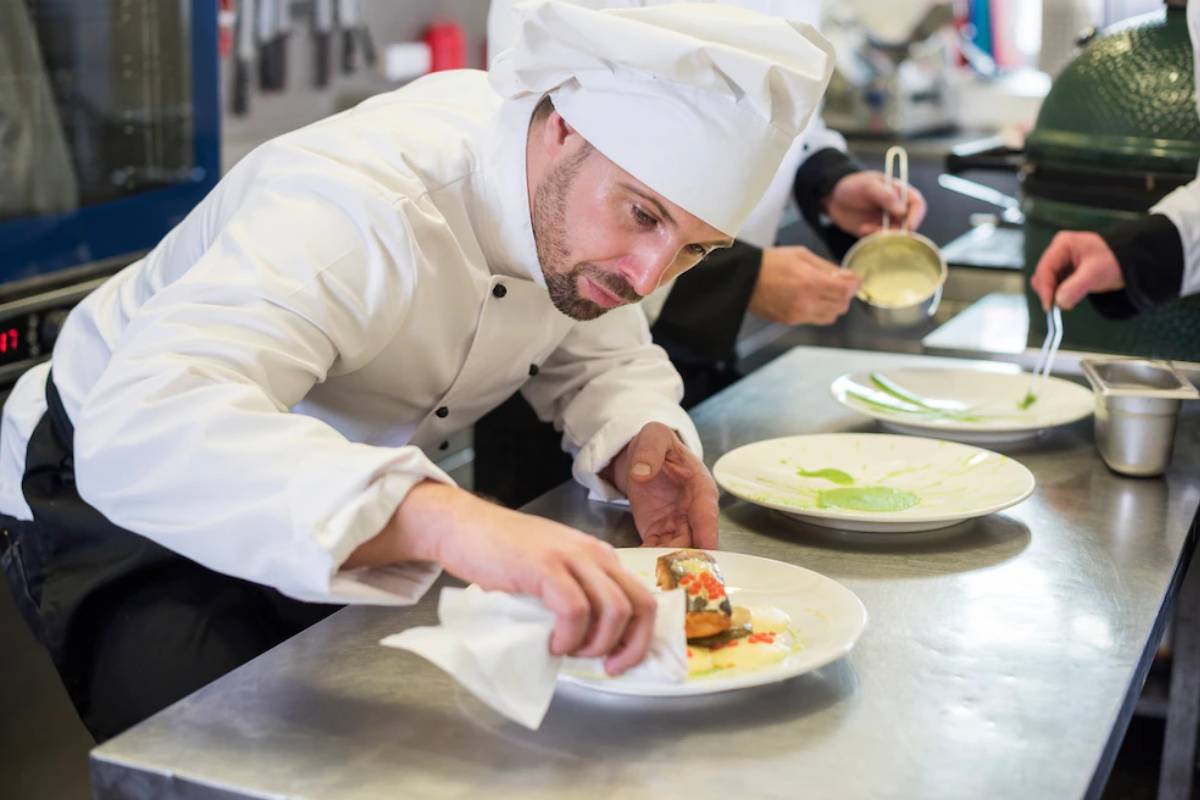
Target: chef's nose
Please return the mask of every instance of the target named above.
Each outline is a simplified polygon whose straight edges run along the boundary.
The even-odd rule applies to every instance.
[[[638,294],[644,297],[656,289],[671,266],[676,256],[674,249],[666,247],[655,247],[640,250],[622,261],[620,271],[622,276],[634,289]]]

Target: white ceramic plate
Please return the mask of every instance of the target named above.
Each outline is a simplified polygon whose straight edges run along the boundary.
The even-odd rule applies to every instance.
[[[1075,383],[1050,376],[1040,383],[1036,401],[1023,410],[1019,405],[1029,389],[1030,373],[979,369],[915,368],[887,369],[843,375],[830,385],[834,398],[847,407],[881,421],[886,427],[898,431],[979,443],[992,443],[1029,438],[1051,428],[1071,423],[1090,416],[1095,403],[1092,391]],[[919,398],[925,405],[946,407],[946,412],[938,412],[901,398],[906,394]],[[890,393],[873,380],[873,374],[881,377],[900,392],[900,396]]]
[[[836,581],[804,568],[769,559],[736,553],[712,551],[726,580],[728,593],[733,604],[747,606],[773,606],[787,613],[803,646],[778,663],[761,669],[724,676],[710,675],[672,684],[633,681],[623,678],[588,678],[563,671],[559,677],[560,682],[608,693],[642,696],[675,697],[717,693],[778,682],[829,664],[849,652],[863,631],[867,618],[866,610],[857,596]],[[668,548],[626,548],[617,551],[622,563],[652,586],[657,557],[674,551]]]
[[[1011,458],[986,450],[950,441],[883,434],[821,434],[768,440],[741,447],[721,457],[713,468],[714,477],[725,490],[744,500],[781,511],[810,523],[843,530],[888,533],[934,530],[1005,509],[1027,498],[1036,486],[1033,475],[1026,467]],[[901,510],[860,510],[848,506],[844,494],[861,493],[864,487],[880,487],[916,496],[916,504]],[[831,470],[830,475],[851,483],[842,485],[826,477],[800,475],[800,471],[814,473]]]

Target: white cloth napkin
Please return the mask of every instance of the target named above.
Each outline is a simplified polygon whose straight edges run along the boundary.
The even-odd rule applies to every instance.
[[[494,710],[530,729],[538,729],[550,705],[559,671],[568,664],[572,673],[599,679],[676,683],[686,680],[687,672],[684,626],[684,593],[680,590],[655,595],[658,602],[654,633],[645,661],[616,678],[606,678],[601,659],[568,659],[550,654],[549,643],[555,617],[535,597],[485,591],[474,585],[465,589],[443,588],[438,603],[439,626],[412,628],[380,640],[383,646],[409,650],[434,663]]]

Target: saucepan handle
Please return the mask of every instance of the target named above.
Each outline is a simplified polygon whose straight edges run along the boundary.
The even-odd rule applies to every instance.
[[[903,205],[907,208],[909,188],[908,173],[908,163],[906,150],[900,146],[893,146],[887,150],[885,158],[885,174],[887,185],[890,190],[898,179],[901,189],[901,198]],[[884,231],[890,229],[891,218],[886,208],[883,212],[882,225]],[[903,233],[908,231],[907,217],[898,224]]]

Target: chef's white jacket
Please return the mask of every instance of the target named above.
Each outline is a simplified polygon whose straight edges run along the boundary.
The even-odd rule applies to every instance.
[[[592,322],[576,322],[555,310],[544,287],[531,228],[525,166],[527,126],[536,98],[502,102],[479,71],[456,71],[432,75],[336,116],[270,141],[246,156],[155,250],[107,281],[70,314],[53,353],[53,377],[75,429],[75,470],[79,494],[112,521],[214,570],[275,587],[293,597],[312,601],[403,603],[417,600],[437,575],[437,566],[417,564],[351,571],[339,568],[352,550],[379,532],[412,486],[426,479],[451,482],[426,454],[521,387],[542,418],[555,420],[575,454],[575,477],[605,499],[617,494],[596,475],[648,421],[665,422],[699,455],[696,430],[678,404],[683,386],[663,352],[651,344],[644,315],[636,306],[621,307]],[[4,408],[0,448],[0,511],[20,519],[32,518],[20,490],[28,438],[45,409],[46,364],[24,374]]]

